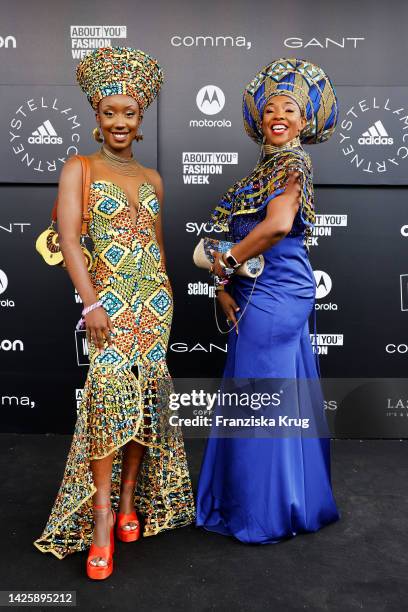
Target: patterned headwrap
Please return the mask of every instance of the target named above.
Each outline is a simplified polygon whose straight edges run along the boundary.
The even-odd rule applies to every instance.
[[[320,67],[308,61],[294,58],[286,59],[282,58],[274,61],[263,68],[245,88],[243,98],[243,114],[244,126],[247,133],[256,143],[263,143],[263,134],[261,126],[264,109],[268,101],[272,96],[281,95],[289,96],[297,102],[307,123],[300,135],[301,142],[307,144],[315,144],[328,140],[334,131],[338,120],[338,103],[333,86],[329,78]]]
[[[157,95],[163,82],[163,73],[157,61],[145,52],[127,47],[105,47],[96,49],[78,64],[76,70],[76,77],[79,85],[86,95],[92,107],[97,110],[99,101],[104,97],[119,94],[129,95],[138,102],[141,116],[144,111],[153,101]]]

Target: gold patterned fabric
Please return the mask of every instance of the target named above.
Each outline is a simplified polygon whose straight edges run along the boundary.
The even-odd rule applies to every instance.
[[[43,552],[50,552],[60,559],[73,552],[87,549],[91,545],[93,527],[92,496],[96,492],[89,461],[113,454],[111,507],[118,510],[123,447],[131,439],[146,446],[136,486],[134,500],[136,509],[145,519],[144,536],[155,535],[161,531],[193,523],[195,516],[193,496],[181,431],[168,425],[168,396],[173,388],[166,363],[166,353],[173,311],[172,291],[162,264],[154,227],[160,206],[153,186],[146,182],[140,185],[137,223],[132,222],[127,194],[117,185],[108,181],[99,180],[91,183],[89,207],[90,213],[89,233],[94,245],[94,261],[91,273],[92,283],[113,324],[112,345],[99,353],[93,343],[89,343],[90,365],[62,482],[49,518],[41,537],[33,543]]]
[[[265,209],[270,201],[283,193],[291,171],[296,170],[299,174],[299,178],[301,190],[301,203],[288,236],[304,234],[306,239],[312,235],[315,218],[313,179],[312,165],[310,157],[300,144],[299,139],[295,138],[284,146],[264,156],[248,176],[241,179],[229,188],[211,214],[211,223],[214,227],[227,232],[229,240],[236,241],[231,232],[231,227],[238,217],[242,217],[240,224],[251,224],[251,218],[259,220],[256,215],[265,215]]]

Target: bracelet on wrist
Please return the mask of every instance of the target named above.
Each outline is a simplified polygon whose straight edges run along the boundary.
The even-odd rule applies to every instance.
[[[89,306],[85,307],[82,311],[82,316],[84,316],[95,309],[104,305],[102,303],[99,299],[98,301],[94,303]]]

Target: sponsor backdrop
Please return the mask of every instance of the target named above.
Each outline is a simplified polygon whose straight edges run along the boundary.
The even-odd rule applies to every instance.
[[[331,76],[338,93],[341,113],[339,129],[329,143],[309,147],[315,171],[317,222],[310,244],[317,291],[317,345],[323,377],[384,379],[382,383],[366,384],[349,396],[342,419],[340,400],[326,396],[326,409],[338,415],[340,425],[352,414],[348,427],[334,425],[334,435],[347,431],[362,438],[374,429],[365,425],[374,419],[379,437],[408,437],[408,391],[403,383],[408,362],[408,219],[406,198],[408,178],[408,88],[406,64],[408,41],[404,31],[408,10],[406,2],[391,0],[381,7],[366,1],[336,3],[295,0],[288,4],[259,0],[256,4],[240,1],[192,3],[181,0],[158,0],[152,5],[125,0],[114,5],[106,0],[84,3],[72,1],[61,8],[49,0],[3,4],[0,31],[1,160],[0,173],[0,309],[1,425],[5,432],[71,432],[87,369],[87,348],[84,334],[74,332],[82,307],[65,271],[46,266],[34,248],[36,236],[47,226],[61,167],[70,154],[92,152],[97,146],[91,135],[95,115],[73,79],[77,61],[95,47],[120,44],[142,48],[158,58],[166,75],[159,101],[146,114],[143,125],[144,141],[135,145],[134,154],[143,163],[160,169],[166,188],[164,211],[168,268],[175,294],[175,313],[168,358],[173,377],[220,377],[226,350],[226,338],[215,330],[210,277],[192,265],[192,251],[197,241],[208,233],[207,216],[227,187],[254,167],[259,151],[243,132],[241,113],[241,91],[258,69],[274,58],[294,55],[321,64]]]

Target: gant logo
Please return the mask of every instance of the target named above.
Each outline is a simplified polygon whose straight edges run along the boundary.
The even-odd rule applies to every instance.
[[[225,104],[225,96],[222,90],[218,87],[214,85],[208,85],[201,88],[198,92],[196,98],[196,104],[200,111],[207,115],[214,115],[220,112],[223,108]]]
[[[50,121],[46,120],[36,129],[28,139],[29,144],[61,144],[63,141],[61,137],[59,137],[56,131]]]
[[[357,142],[361,145],[385,145],[387,144],[392,145],[394,141],[392,137],[389,136],[384,126],[380,120],[377,120],[367,131],[363,132]]]

